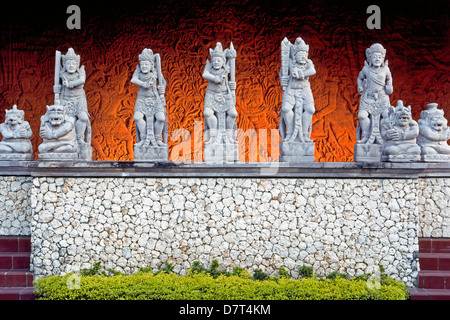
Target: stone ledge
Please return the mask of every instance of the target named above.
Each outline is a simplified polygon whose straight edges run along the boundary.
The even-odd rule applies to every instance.
[[[450,178],[450,163],[393,163],[387,162],[371,163],[349,162],[322,162],[300,163],[268,162],[244,162],[220,164],[211,164],[203,162],[158,162],[132,161],[93,161],[89,162],[69,161],[60,162],[40,161],[1,161],[0,166],[0,176],[37,176],[80,177],[191,177],[239,178],[246,177],[262,178],[266,177],[279,178]]]

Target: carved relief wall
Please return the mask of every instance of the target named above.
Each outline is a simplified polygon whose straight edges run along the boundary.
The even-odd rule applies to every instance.
[[[201,77],[209,49],[219,41],[227,48],[232,40],[237,52],[236,68],[238,125],[241,139],[253,129],[259,138],[259,149],[246,146],[240,160],[269,161],[272,150],[271,143],[278,125],[282,90],[279,83],[280,43],[285,36],[292,41],[299,35],[310,45],[310,55],[318,73],[310,79],[316,107],[311,138],[316,140],[316,161],[352,161],[359,97],[355,80],[364,63],[365,49],[375,42],[381,42],[387,50],[387,56],[394,80],[394,92],[390,99],[393,106],[399,98],[411,105],[415,121],[428,102],[437,102],[449,116],[449,56],[448,1],[409,1],[408,5],[380,3],[382,21],[380,30],[369,30],[366,25],[368,1],[356,1],[331,4],[327,1],[314,0],[301,3],[289,0],[267,1],[169,1],[148,1],[80,3],[82,21],[80,30],[69,30],[66,26],[66,8],[70,4],[13,6],[4,9],[0,23],[0,122],[4,121],[4,110],[15,104],[25,111],[34,133],[32,140],[37,160],[37,147],[41,141],[39,134],[40,116],[45,113],[45,106],[53,103],[54,50],[65,52],[72,46],[85,66],[87,77],[85,86],[93,133],[94,160],[133,160],[133,145],[135,141],[134,106],[138,87],[130,83],[140,52],[146,47],[161,54],[162,70],[167,81],[166,93],[169,127],[169,151],[192,142],[182,142],[194,133],[194,123],[203,123],[203,101],[207,82]],[[202,150],[201,143],[196,143],[190,160],[201,159],[193,153]],[[169,160],[177,160],[174,151]]]

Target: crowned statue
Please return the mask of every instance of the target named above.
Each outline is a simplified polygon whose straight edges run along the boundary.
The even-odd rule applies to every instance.
[[[386,51],[382,44],[375,43],[366,50],[366,59],[365,64],[357,79],[358,91],[361,96],[358,115],[358,125],[356,129],[356,135],[357,141],[354,152],[354,160],[358,162],[379,162],[381,154],[381,146],[383,142],[380,132],[380,119],[382,114],[389,108],[390,104],[389,96],[393,91],[392,76],[388,65],[388,61],[385,61]]]
[[[217,42],[215,49],[209,49],[211,61],[207,60],[203,74],[203,78],[208,81],[205,96],[204,105],[205,129],[204,158],[205,162],[234,162],[238,161],[237,125],[236,121],[237,115],[236,106],[236,97],[235,66],[236,52],[231,42],[230,48],[223,50],[221,42]]]
[[[390,106],[387,111],[385,111],[381,120],[380,133],[383,139],[381,161],[400,162],[415,162],[420,161],[420,148],[416,143],[419,132],[419,127],[416,121],[412,120],[411,106],[405,107],[402,100],[399,100],[396,107]]]
[[[282,103],[280,113],[280,126],[279,124],[281,138],[280,149],[280,161],[285,162],[307,162],[314,161],[315,143],[310,139],[312,128],[312,118],[315,112],[314,101],[309,79],[310,77],[315,75],[316,71],[313,63],[308,57],[309,47],[302,38],[298,37],[293,45],[286,37],[281,44],[281,59],[280,82],[283,90]]]
[[[444,115],[444,111],[438,108],[438,103],[431,103],[427,105],[427,110],[423,110],[421,113],[421,118],[418,122],[419,126],[419,132],[418,143],[421,148],[421,160],[427,162],[450,162],[450,147],[447,142],[450,138],[450,129],[447,124],[448,122]]]
[[[154,54],[151,49],[144,49],[139,56],[139,62],[130,82],[139,86],[135,107],[134,120],[136,124],[136,137],[137,142],[134,146],[134,159],[142,161],[168,161],[169,154],[167,142],[168,142],[168,129],[165,93],[166,81],[163,76],[161,70],[161,59],[159,54]]]
[[[84,86],[86,79],[86,73],[83,65],[80,68],[80,56],[76,54],[72,48],[69,48],[67,53],[63,55],[58,51],[56,51],[55,72],[55,82],[54,86],[55,100],[54,105],[63,106],[65,109],[65,113],[67,120],[73,122],[76,133],[76,138],[78,145],[78,159],[85,161],[92,161],[91,132],[90,115],[89,117],[86,95],[84,90]],[[62,69],[61,67],[62,60]]]
[[[5,122],[0,124],[0,133],[3,137],[0,143],[0,160],[33,160],[33,156],[32,145],[30,139],[32,136],[32,131],[28,122],[24,120],[24,111],[18,109],[15,104],[12,109],[5,111]]]

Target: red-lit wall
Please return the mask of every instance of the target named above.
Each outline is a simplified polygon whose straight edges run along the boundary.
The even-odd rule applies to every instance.
[[[166,95],[170,136],[179,127],[194,133],[194,121],[203,121],[203,101],[207,83],[201,76],[210,47],[214,48],[218,40],[227,48],[232,40],[237,52],[236,66],[238,127],[243,130],[277,129],[282,90],[279,84],[280,44],[285,36],[291,41],[300,36],[310,45],[310,55],[318,73],[310,79],[316,107],[313,123],[312,137],[316,142],[316,161],[353,161],[353,149],[359,99],[355,80],[364,63],[365,49],[375,42],[381,42],[387,50],[387,57],[394,81],[394,92],[390,99],[393,106],[399,98],[412,107],[414,120],[418,120],[427,103],[436,102],[450,115],[449,94],[449,29],[447,1],[402,1],[395,5],[389,2],[381,3],[381,30],[369,30],[366,25],[368,2],[360,1],[347,2],[309,1],[302,3],[284,0],[274,1],[200,1],[179,1],[105,2],[80,4],[82,20],[81,30],[69,30],[66,26],[66,5],[29,7],[25,15],[14,9],[2,13],[0,56],[0,121],[4,122],[4,110],[16,105],[25,111],[34,133],[32,140],[37,160],[37,147],[42,141],[39,136],[40,117],[53,101],[54,53],[59,49],[64,55],[69,47],[73,47],[86,68],[87,78],[85,86],[93,133],[94,160],[133,160],[133,144],[135,140],[134,105],[138,88],[129,82],[138,62],[138,55],[146,46],[162,56],[162,72],[167,80]],[[271,151],[269,135],[267,150],[258,151],[257,161],[267,161]],[[180,140],[168,142],[171,150]],[[247,146],[245,160],[250,159]]]

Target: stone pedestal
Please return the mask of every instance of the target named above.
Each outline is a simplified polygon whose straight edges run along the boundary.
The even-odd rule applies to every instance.
[[[42,153],[38,155],[38,160],[43,161],[74,161],[78,160],[78,154],[76,153]]]
[[[354,161],[357,162],[381,162],[382,146],[381,144],[364,144],[356,143],[354,147]]]
[[[314,141],[304,142],[295,142],[283,141],[280,145],[280,162],[289,162],[293,163],[304,162],[314,162],[315,160],[314,154],[315,150],[315,145]]]
[[[382,155],[381,157],[381,161],[390,162],[418,162],[421,160],[420,155]]]
[[[33,161],[34,159],[34,157],[32,153],[11,153],[7,154],[0,154],[0,161],[15,161],[13,160],[22,161]]]
[[[218,163],[229,162],[239,162],[238,143],[229,143],[223,142],[221,143],[205,144],[204,149],[204,162],[214,162]]]
[[[78,144],[79,148],[78,155],[79,160],[86,161],[92,161],[93,148],[89,145],[83,142]]]
[[[167,145],[163,146],[137,145],[136,143],[134,146],[134,160],[137,161],[151,161],[155,162],[162,161],[168,161],[169,159],[169,149]]]
[[[450,162],[450,154],[425,154],[420,156],[420,160],[426,162]]]

